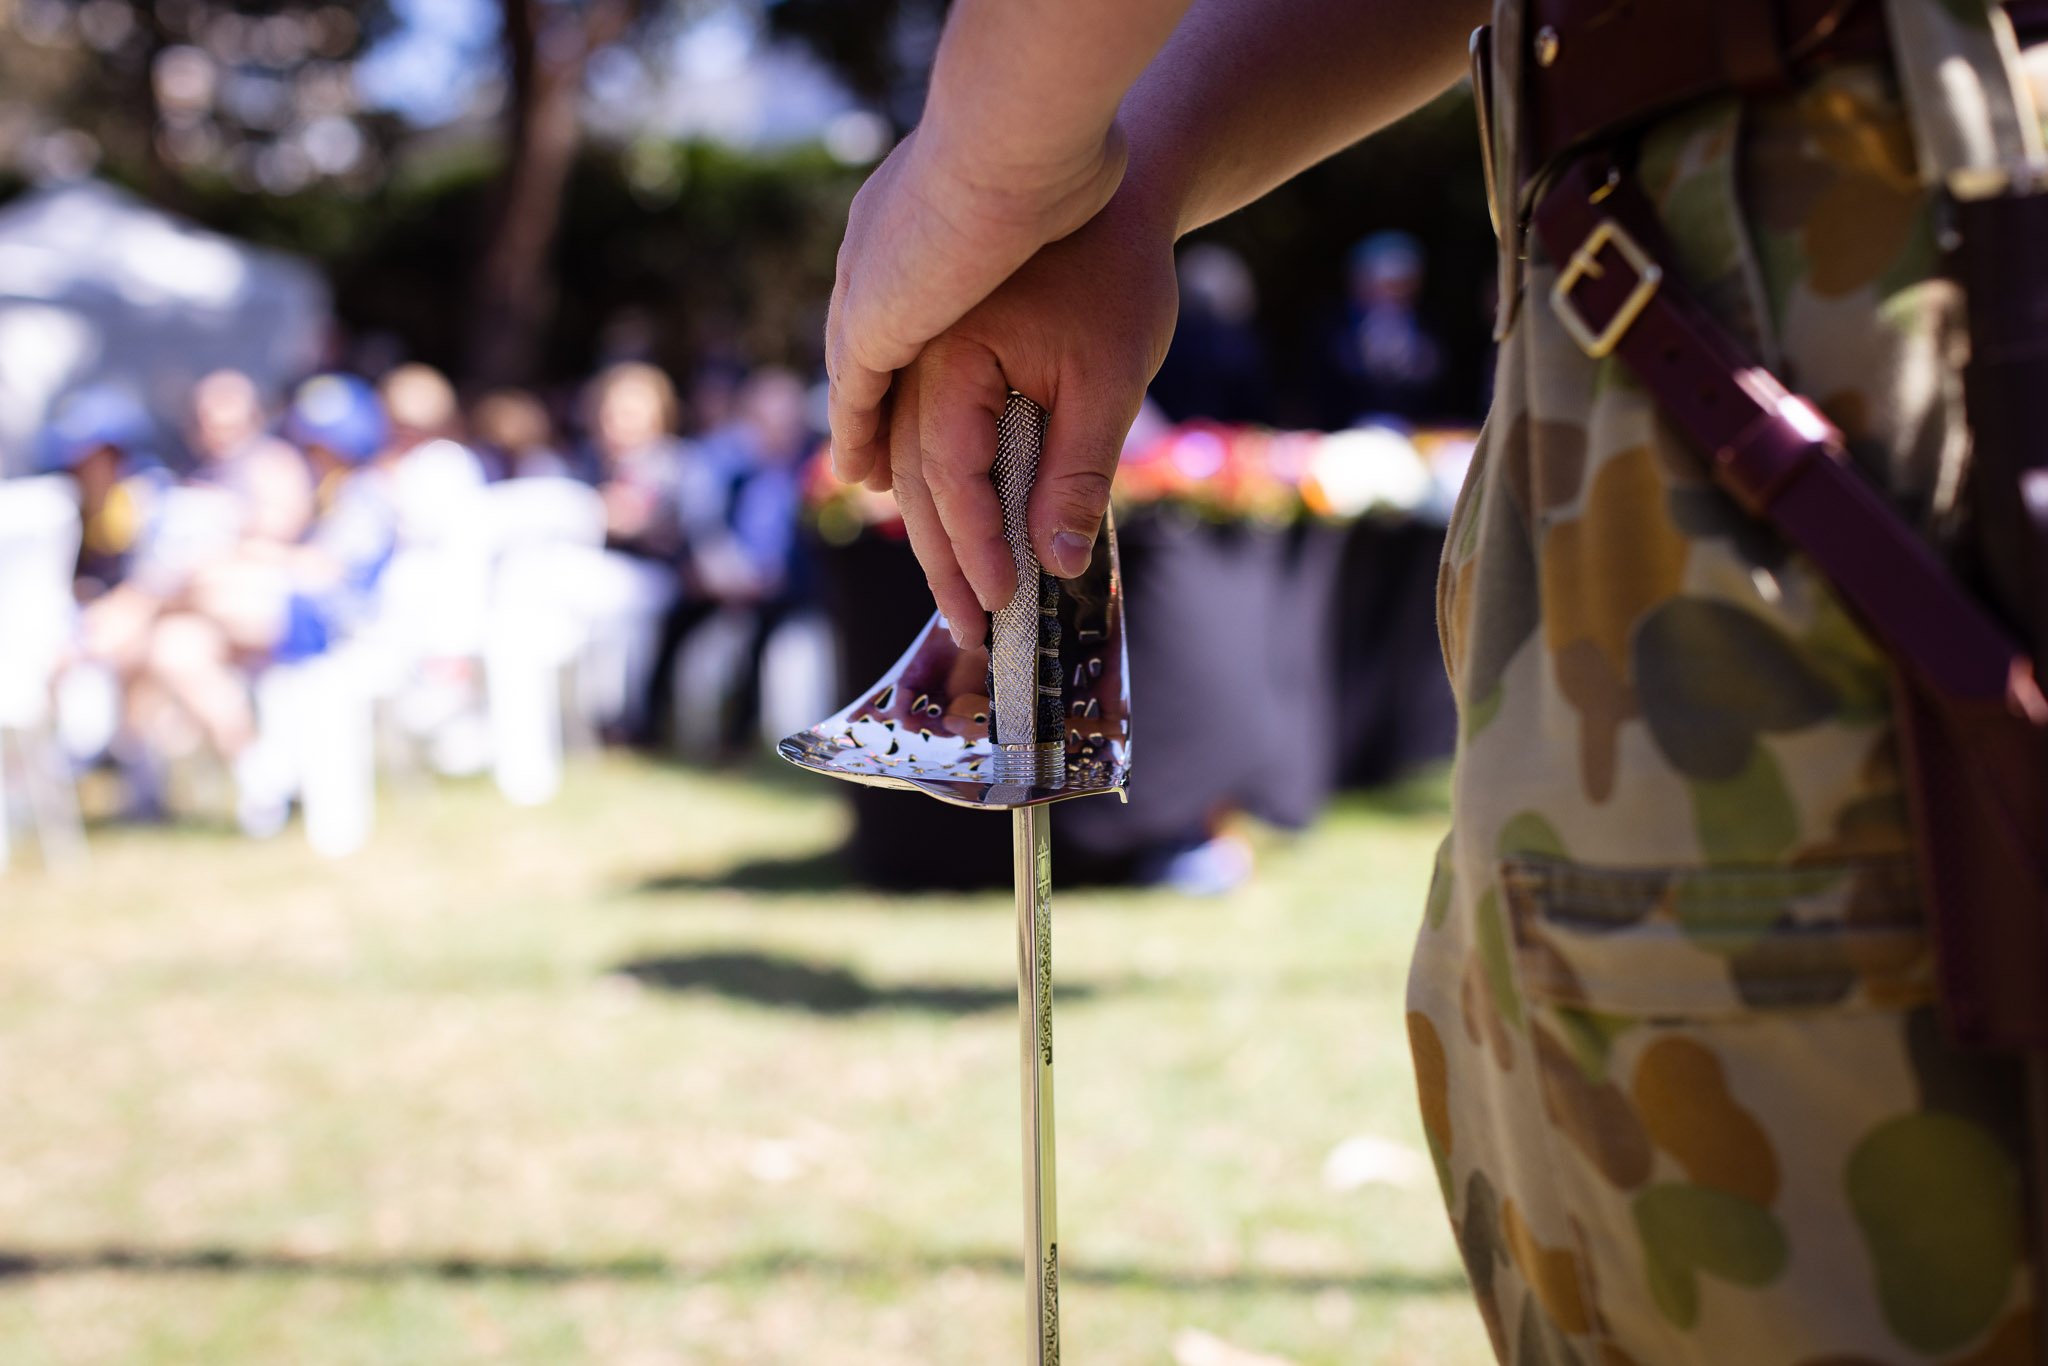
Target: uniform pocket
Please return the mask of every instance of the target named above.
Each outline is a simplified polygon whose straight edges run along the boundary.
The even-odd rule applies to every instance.
[[[1533,1005],[1659,1019],[1722,1019],[1775,1008],[1895,1009],[1932,1001],[1936,983],[1912,864],[1905,858],[1787,868],[1601,869],[1544,859],[1520,859],[1503,865],[1502,877],[1524,989]]]
[[[1992,1332],[2024,1292],[2009,1130],[2012,1075],[1946,1049],[1934,1020],[1935,975],[1911,863],[1902,859],[1788,868],[1604,869],[1537,858],[1507,862],[1500,872],[1546,1131],[1549,1190],[1577,1244],[1596,1332],[1635,1361],[1789,1363],[1877,1345],[1948,1352]]]

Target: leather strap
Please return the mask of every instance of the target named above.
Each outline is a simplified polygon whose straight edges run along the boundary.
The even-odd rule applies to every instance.
[[[1947,1017],[1962,1039],[1991,1047],[2048,1047],[2048,997],[2040,988],[2039,967],[2048,960],[2048,821],[2042,757],[2048,742],[2048,709],[2028,654],[1850,463],[1841,433],[1814,407],[1749,358],[1734,337],[1667,272],[1672,255],[1653,206],[1639,186],[1600,157],[1570,166],[1534,210],[1535,235],[1560,272],[1549,304],[1591,354],[1617,356],[1658,403],[1666,418],[1700,450],[1716,483],[1813,562],[1900,671],[1898,702],[1930,901],[1935,908]]]
[[[1526,209],[1546,169],[1574,150],[1627,131],[1687,103],[1727,92],[1787,87],[1799,75],[1830,63],[1886,60],[1891,49],[1883,0],[1528,0],[1519,66],[1525,118],[1516,174],[1517,207]],[[2048,39],[2048,0],[2007,0],[2005,6],[2022,38]]]
[[[1686,103],[1724,92],[1782,85],[1792,71],[1830,60],[1876,59],[1888,49],[1879,0],[1657,0],[1653,3],[1616,4],[1611,0],[1528,0],[1526,51],[1521,66],[1528,138],[1519,166],[1524,191],[1560,156],[1595,139],[1613,135]]]
[[[1936,693],[1958,702],[1985,703],[2048,724],[2048,711],[2027,656],[1916,534],[1849,465],[1842,435],[1819,411],[1746,356],[1732,337],[1660,264],[1672,256],[1653,207],[1632,179],[1610,175],[1602,158],[1583,158],[1542,200],[1533,218],[1537,237],[1561,273],[1553,305],[1593,335],[1613,332],[1611,346],[1679,429],[1707,454],[1714,479],[1750,511],[1768,520],[1813,560],[1901,666]],[[1599,245],[1590,255],[1579,255],[1589,241]]]

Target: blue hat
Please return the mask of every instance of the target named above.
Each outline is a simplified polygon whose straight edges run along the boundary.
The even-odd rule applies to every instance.
[[[57,403],[40,437],[42,466],[49,471],[72,470],[92,452],[109,446],[131,455],[139,453],[153,435],[153,423],[145,407],[127,390],[111,385],[97,385],[72,392]]]
[[[1400,230],[1386,230],[1372,234],[1355,245],[1351,251],[1348,264],[1353,271],[1376,276],[1415,276],[1424,269],[1424,255],[1421,243],[1413,236]]]
[[[329,373],[310,378],[297,389],[284,420],[284,435],[302,447],[321,447],[349,464],[361,464],[375,456],[383,447],[388,436],[388,423],[380,400],[371,385],[352,375]]]

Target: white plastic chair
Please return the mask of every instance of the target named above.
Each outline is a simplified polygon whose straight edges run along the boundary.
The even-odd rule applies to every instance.
[[[370,612],[351,633],[352,675],[350,694],[367,687],[374,713],[404,738],[399,750],[408,760],[423,758],[431,770],[447,776],[465,776],[482,770],[485,725],[466,674],[443,666],[482,659],[493,550],[486,486],[480,462],[464,445],[437,439],[408,452],[392,470],[388,489],[397,517],[396,547],[377,577]]]
[[[564,752],[563,674],[577,662],[588,641],[587,623],[572,617],[559,593],[550,591],[563,558],[598,553],[604,542],[606,517],[601,495],[587,485],[561,476],[516,479],[491,486],[485,498],[494,569],[484,653],[494,779],[505,799],[523,807],[544,804],[560,789]]]
[[[485,495],[495,548],[501,554],[542,545],[602,545],[605,533],[606,518],[602,496],[595,489],[575,479],[559,476],[517,478],[489,486]]]
[[[259,738],[243,766],[247,777],[260,775],[275,797],[296,793],[300,802],[308,844],[319,856],[342,858],[365,846],[373,830],[375,810],[374,683],[365,654],[344,642],[322,654],[265,669],[254,682]]]
[[[51,476],[0,482],[0,869],[9,858],[10,793],[20,793],[33,810],[43,861],[50,868],[82,862],[86,847],[74,780],[54,727],[53,690],[58,667],[76,626],[72,582],[82,531],[74,488],[66,478]]]

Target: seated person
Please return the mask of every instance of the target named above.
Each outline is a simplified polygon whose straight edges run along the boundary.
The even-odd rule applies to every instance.
[[[252,379],[238,371],[223,368],[201,378],[194,387],[186,434],[192,470],[175,488],[166,476],[157,475],[146,552],[134,555],[120,587],[97,601],[86,617],[87,655],[127,676],[137,666],[160,616],[185,605],[200,570],[220,563],[267,559],[304,538],[314,509],[312,480],[300,452],[268,432],[261,398]]]
[[[795,584],[801,499],[800,468],[818,440],[808,421],[806,389],[797,374],[773,366],[753,373],[740,388],[735,418],[705,438],[696,467],[721,483],[715,501],[706,504],[711,515],[691,522],[686,564],[688,581],[699,596],[724,603],[759,603],[785,598]]]
[[[607,513],[607,545],[616,551],[643,559],[672,562],[682,545],[680,496],[688,448],[674,435],[678,406],[674,388],[664,373],[649,364],[630,362],[611,366],[591,382],[584,404]]]
[[[705,435],[691,450],[683,468],[679,508],[684,544],[681,560],[684,594],[665,622],[660,662],[649,689],[656,708],[666,705],[683,683],[675,676],[679,647],[714,615],[735,607],[751,638],[725,682],[728,697],[720,715],[718,744],[733,754],[743,753],[758,691],[760,653],[768,635],[803,592],[799,530],[802,463],[815,447],[804,384],[794,372],[772,367],[756,371],[739,385],[729,419]]]
[[[584,404],[606,517],[606,549],[558,556],[547,581],[529,590],[545,598],[533,607],[560,612],[581,624],[589,636],[587,705],[600,729],[623,738],[644,739],[650,732],[646,701],[659,654],[662,622],[682,593],[677,561],[684,547],[681,495],[688,450],[675,435],[678,402],[668,377],[650,364],[626,363],[607,368],[587,387]]]
[[[508,388],[489,392],[475,404],[470,413],[471,431],[490,478],[497,480],[527,477],[572,477],[575,469],[557,439],[548,410],[538,397],[525,390]]]
[[[235,551],[195,571],[187,588],[158,615],[137,692],[143,707],[173,708],[197,728],[201,740],[235,767],[241,823],[254,834],[281,826],[285,800],[276,783],[253,764],[255,718],[246,676],[254,668],[310,658],[345,637],[367,615],[377,581],[397,545],[398,520],[384,414],[374,390],[354,377],[329,373],[308,381],[298,389],[284,423],[284,435],[303,452],[317,489],[317,515],[305,539],[291,545],[245,540]]]
[[[222,488],[234,494],[242,510],[242,535],[245,539],[279,545],[294,544],[304,536],[314,513],[314,491],[305,462],[298,451],[269,432],[263,401],[255,382],[242,372],[223,368],[200,378],[193,390],[187,440],[194,465],[189,479],[196,484]]]
[[[78,492],[83,534],[74,584],[81,603],[97,599],[126,580],[133,557],[145,538],[159,496],[170,477],[148,449],[154,429],[146,409],[126,391],[112,386],[98,386],[74,392],[59,403],[41,437],[41,465],[46,471],[68,475]]]
[[[397,366],[381,379],[377,392],[389,421],[388,451],[381,463],[389,472],[402,521],[402,538],[408,547],[442,545],[466,527],[467,499],[486,484],[483,462],[463,441],[461,413],[454,387],[438,369],[417,362]]]

